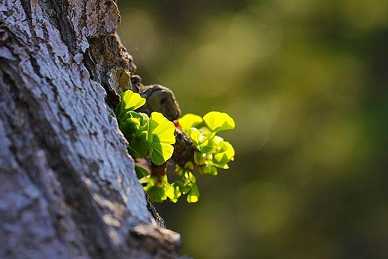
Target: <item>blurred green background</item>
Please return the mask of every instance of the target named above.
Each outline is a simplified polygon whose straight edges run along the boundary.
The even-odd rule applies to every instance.
[[[169,227],[183,235],[183,253],[196,258],[254,258],[327,259],[388,258],[388,107],[388,1],[376,0],[316,0],[246,0],[240,1],[120,0],[122,20],[119,33],[128,50],[134,57],[145,84],[160,83],[174,90],[184,113],[193,112],[201,115],[210,110],[226,111],[234,117],[238,127],[235,131],[222,135],[234,144],[237,154],[231,169],[215,177],[199,177],[201,196],[199,204],[189,205],[183,200],[177,204],[168,203],[158,206]]]

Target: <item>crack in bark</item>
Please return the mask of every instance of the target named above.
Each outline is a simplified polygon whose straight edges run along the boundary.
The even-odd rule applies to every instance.
[[[69,8],[68,1],[64,0],[47,0],[47,2],[41,0],[40,3],[46,3],[41,5],[44,10],[53,10],[57,14],[62,14],[58,15],[49,16],[53,21],[55,26],[58,30],[61,36],[63,43],[68,47],[69,51],[73,54],[77,52],[77,46],[76,48],[77,38],[74,29],[66,14],[68,13]]]
[[[31,8],[31,1],[29,0],[20,0],[20,2],[24,10],[25,15],[26,15],[29,27],[30,32],[34,37],[32,38],[35,38],[36,35],[34,30],[33,27],[32,21]]]

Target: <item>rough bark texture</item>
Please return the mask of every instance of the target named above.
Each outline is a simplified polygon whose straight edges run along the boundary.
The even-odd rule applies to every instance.
[[[118,129],[117,123],[110,106],[117,102],[117,84],[116,71],[135,69],[131,57],[121,45],[115,33],[119,18],[119,12],[115,1],[105,0],[0,0],[0,258],[175,258],[180,235],[158,226],[148,210],[144,193],[134,173],[133,163],[126,150],[125,140]]]

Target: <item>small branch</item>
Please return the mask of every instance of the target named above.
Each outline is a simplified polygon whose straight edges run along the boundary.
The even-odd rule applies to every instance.
[[[174,146],[174,152],[172,158],[173,161],[177,164],[182,167],[188,162],[190,161],[194,161],[194,154],[196,150],[196,149],[193,144],[189,137],[184,134],[181,130],[177,128],[175,132],[176,140],[176,142]]]

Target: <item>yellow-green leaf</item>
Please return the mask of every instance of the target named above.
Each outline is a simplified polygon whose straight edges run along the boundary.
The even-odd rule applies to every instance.
[[[161,114],[162,113],[154,112],[151,115],[149,127],[149,142],[151,146],[151,150],[150,154],[152,162],[157,165],[161,165],[171,158],[174,150],[173,144],[175,143],[175,125]]]
[[[172,154],[173,154],[174,148],[172,145],[168,144],[164,144],[159,142],[160,141],[154,141],[156,142],[152,143],[152,149],[150,154],[152,162],[156,165],[160,165],[164,164],[167,160],[171,158]],[[158,138],[153,138],[156,139]]]
[[[206,124],[210,130],[215,132],[228,130],[236,128],[235,127],[235,123],[232,117],[225,113],[213,111],[208,113],[203,117],[203,118]]]
[[[221,155],[225,155],[228,161],[233,160],[235,153],[233,146],[228,142],[227,141],[223,141],[220,145],[221,147],[220,152],[215,155],[216,160],[218,159],[217,156]]]
[[[126,90],[126,91],[122,93],[122,97],[123,109],[126,110],[135,110],[144,105],[146,101],[145,98],[141,97],[140,94],[134,92],[130,90]]]
[[[149,132],[154,135],[157,135],[159,138],[160,143],[173,144],[175,143],[175,127],[174,123],[170,121],[166,118],[161,113],[157,112],[152,112],[150,120],[150,127]]]
[[[191,189],[189,193],[187,195],[187,202],[190,203],[194,203],[198,202],[199,198],[199,193],[198,186],[195,184],[193,184]]]
[[[191,113],[184,115],[183,117],[178,120],[180,125],[184,131],[185,131],[202,123],[203,121],[203,120],[200,116],[193,114],[189,114]]]
[[[165,188],[166,190],[165,192],[167,197],[173,202],[176,203],[181,195],[181,193],[178,185],[173,183],[174,184],[166,184]]]

